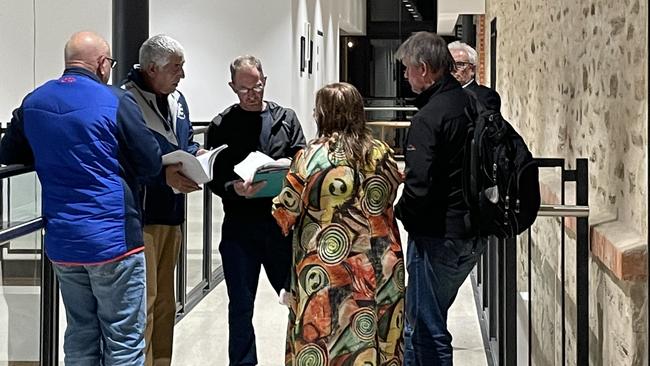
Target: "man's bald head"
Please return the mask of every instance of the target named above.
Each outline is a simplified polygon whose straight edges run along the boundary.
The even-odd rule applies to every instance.
[[[65,64],[66,68],[71,67],[80,67],[95,73],[103,82],[107,82],[110,76],[110,62],[104,62],[111,56],[109,44],[99,35],[93,32],[87,31],[81,31],[73,34],[65,46],[64,53]]]

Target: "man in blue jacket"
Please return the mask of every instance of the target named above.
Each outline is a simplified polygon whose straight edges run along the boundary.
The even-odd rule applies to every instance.
[[[196,183],[185,177],[179,172],[180,164],[165,166],[161,174],[144,186],[144,234],[147,271],[147,325],[145,334],[146,346],[146,365],[167,366],[171,364],[176,306],[174,288],[174,272],[182,240],[181,225],[184,220],[184,194],[200,189]],[[184,76],[184,50],[178,41],[166,35],[157,35],[146,40],[140,48],[139,57],[140,65],[135,65],[128,75],[124,87],[133,94],[141,110],[147,125],[157,140],[163,154],[181,149],[195,156],[204,152],[193,139],[193,130],[190,122],[188,106],[183,95],[176,89],[180,81]]]
[[[33,164],[42,186],[43,214],[46,221],[45,250],[47,257],[51,260],[58,279],[67,317],[67,326],[64,343],[66,365],[144,365],[145,291],[145,268],[138,182],[145,177],[157,175],[161,168],[160,150],[156,141],[145,125],[141,114],[131,94],[105,85],[116,62],[111,56],[108,44],[97,34],[90,32],[78,32],[65,45],[65,71],[59,79],[49,81],[32,92],[14,112],[11,124],[0,144],[0,164]]]

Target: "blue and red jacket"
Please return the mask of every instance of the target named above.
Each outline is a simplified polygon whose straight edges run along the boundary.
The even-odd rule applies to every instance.
[[[24,99],[22,105],[14,111],[11,124],[0,144],[0,164],[33,164],[42,186],[43,215],[46,221],[45,248],[46,254],[53,262],[65,264],[93,264],[111,261],[142,250],[143,243],[139,189],[140,182],[147,177],[157,175],[161,169],[161,153],[157,142],[144,123],[142,115],[131,94],[123,90],[105,85],[92,73],[80,68],[68,68],[59,79],[49,81],[35,90]]]

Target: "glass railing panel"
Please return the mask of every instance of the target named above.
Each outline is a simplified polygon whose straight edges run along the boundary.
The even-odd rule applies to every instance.
[[[186,272],[187,276],[186,289],[187,294],[203,280],[203,262],[204,258],[203,251],[203,191],[196,191],[187,195],[187,202],[186,225],[187,230],[186,237],[186,249],[187,255],[186,260],[187,268]]]
[[[3,185],[3,202],[9,203],[4,205],[3,220],[3,227],[13,226],[17,224],[32,220],[41,216],[41,191],[39,182],[35,173],[32,172],[9,178],[4,180]]]
[[[554,217],[538,217],[532,229],[530,252],[530,281],[531,291],[524,311],[529,312],[528,306],[530,306],[530,320],[531,328],[525,327],[526,331],[520,339],[526,342],[530,339],[529,347],[533,361],[543,364],[557,364],[556,356],[561,354],[562,340],[561,332],[563,319],[561,308],[562,291],[561,274],[561,246],[562,240],[561,219]],[[527,358],[529,352],[525,352],[520,348],[518,355],[522,355]],[[519,321],[525,320],[528,324],[528,315],[519,317]],[[518,309],[521,315],[523,309]],[[529,364],[527,360],[523,365]]]
[[[15,239],[10,242],[0,243],[0,365],[38,365],[40,360],[40,350],[39,341],[40,333],[41,275],[40,252],[41,235],[40,231]]]
[[[212,267],[213,273],[221,266],[222,262],[221,257],[219,251],[219,245],[221,241],[221,228],[223,221],[224,214],[222,205],[221,198],[213,194],[212,197]]]

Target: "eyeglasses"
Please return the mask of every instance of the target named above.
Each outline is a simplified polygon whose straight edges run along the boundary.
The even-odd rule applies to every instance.
[[[473,64],[469,62],[457,61],[459,62],[455,62],[455,65],[456,69],[461,70],[463,70],[470,66],[473,66]]]
[[[233,85],[233,90],[238,94],[243,95],[247,94],[251,92],[260,93],[264,90],[264,84],[259,84],[251,88],[235,88]]]
[[[109,57],[105,57],[105,60],[107,60],[111,63],[110,64],[111,69],[114,69],[118,62],[117,60]]]

